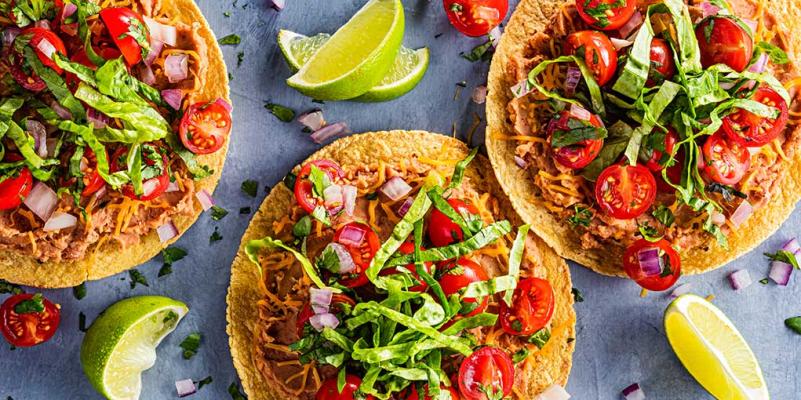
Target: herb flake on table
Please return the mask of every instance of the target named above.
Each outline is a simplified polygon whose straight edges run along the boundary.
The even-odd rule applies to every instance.
[[[228,393],[230,394],[232,400],[247,400],[247,397],[243,394],[242,394],[240,389],[236,382],[231,383],[231,384],[228,389]]]
[[[218,221],[222,219],[228,214],[227,210],[219,206],[216,205],[211,207],[212,214],[212,218],[214,221]]]
[[[162,250],[163,265],[159,271],[158,277],[162,277],[168,275],[172,273],[172,265],[176,262],[184,258],[188,254],[187,251],[178,247],[172,246]]]
[[[85,283],[81,283],[80,285],[73,287],[73,295],[77,300],[81,300],[86,297],[87,292],[86,285]]]
[[[584,298],[583,294],[580,289],[573,287],[575,288],[572,288],[571,292],[574,298],[574,302],[579,303],[584,302]]]
[[[230,11],[226,11],[222,14],[227,18],[232,16],[230,15],[232,15]]]
[[[86,316],[83,312],[79,312],[79,329],[80,331],[85,333],[88,329],[86,325]]]
[[[197,382],[197,386],[198,390],[202,388],[204,386],[212,383],[214,381],[213,380],[212,376],[207,376],[207,377]]]
[[[195,354],[196,355],[201,343],[202,336],[199,332],[195,332],[188,335],[179,345],[183,350],[183,358],[187,360],[192,358]]]
[[[213,233],[211,235],[209,239],[209,242],[210,244],[221,240],[224,238],[223,237],[219,232],[219,228],[217,227],[215,227],[215,229]]]
[[[463,58],[471,62],[483,61],[487,61],[491,60],[493,54],[492,47],[492,40],[488,39],[485,43],[480,44],[475,47],[469,52],[461,52],[460,55]]]
[[[136,269],[129,270],[130,286],[131,290],[135,288],[138,283],[144,286],[149,287],[149,283],[144,275]]]
[[[801,335],[801,316],[797,316],[799,317],[794,317],[786,319],[785,321],[785,325],[790,329],[796,333],[800,335]]]
[[[241,38],[239,35],[235,34],[230,34],[218,40],[219,45],[237,45],[241,43]]]
[[[252,212],[251,207],[243,207],[239,209],[239,214],[242,215],[246,215],[251,213]]]
[[[244,180],[241,185],[241,190],[246,194],[251,197],[257,197],[259,184],[257,180]]]
[[[282,122],[288,123],[294,120],[296,114],[295,111],[285,106],[274,103],[267,102],[264,107]]]
[[[243,63],[245,55],[245,51],[241,51],[237,53],[237,67],[241,67],[241,66]]]

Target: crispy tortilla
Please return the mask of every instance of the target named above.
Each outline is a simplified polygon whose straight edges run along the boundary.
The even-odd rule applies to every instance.
[[[266,380],[256,367],[254,353],[256,342],[258,315],[257,302],[263,299],[258,271],[245,254],[244,245],[251,240],[274,235],[273,223],[281,219],[293,200],[293,192],[280,182],[261,205],[244,236],[232,267],[231,283],[227,298],[227,330],[233,361],[246,392],[251,400],[284,398],[276,392],[275,383]],[[572,285],[567,265],[539,237],[529,234],[527,253],[534,257],[546,271],[555,293],[555,307],[553,325],[567,327],[554,332],[550,342],[557,347],[550,351],[532,354],[529,363],[531,373],[527,380],[528,386],[523,392],[533,397],[552,383],[566,384],[571,367],[574,342],[567,340],[575,337],[575,313],[573,309]],[[309,159],[327,158],[343,164],[376,162],[380,159],[389,160],[406,158],[412,153],[430,158],[463,159],[468,153],[468,148],[461,142],[450,137],[419,131],[392,131],[361,134],[339,140],[312,155]],[[520,219],[512,210],[511,206],[492,175],[488,161],[483,157],[478,157],[467,170],[466,174],[476,187],[497,197],[503,217],[516,226],[522,223]]]
[[[85,259],[69,262],[40,262],[30,256],[8,253],[0,255],[0,278],[18,284],[46,288],[61,288],[75,286],[85,281],[101,279],[124,271],[149,260],[170,244],[176,241],[194,222],[203,211],[199,203],[195,201],[191,215],[175,215],[172,220],[180,234],[166,243],[161,243],[155,229],[137,243],[124,249],[115,241],[103,241],[99,250],[95,244]],[[208,23],[193,0],[137,0],[141,8],[149,7],[175,17],[179,21],[189,25],[197,24],[199,36],[205,41],[207,66],[201,79],[201,90],[190,94],[193,101],[209,101],[219,98],[224,98],[230,103],[227,71],[221,50],[217,44],[217,40]],[[205,188],[210,194],[215,189],[220,178],[229,144],[230,138],[222,149],[212,154],[196,157],[199,163],[207,165],[214,170],[214,174],[195,183],[197,192]]]
[[[514,134],[508,120],[507,105],[512,98],[510,88],[516,84],[506,72],[512,56],[521,53],[533,35],[544,30],[564,2],[573,0],[523,0],[514,12],[501,40],[490,69],[488,81],[489,91],[486,110],[488,125],[486,141],[489,156],[497,178],[518,213],[551,246],[562,256],[577,262],[601,274],[625,277],[622,267],[623,246],[607,246],[598,249],[586,250],[581,247],[581,233],[573,229],[566,221],[558,219],[544,207],[535,203],[533,194],[538,192],[532,176],[536,171],[523,171],[514,162],[516,142],[498,138]],[[787,166],[779,190],[774,191],[768,205],[758,209],[746,222],[728,236],[729,250],[716,245],[711,237],[704,245],[682,252],[682,273],[697,274],[717,268],[751,250],[776,231],[783,221],[787,219],[801,198],[801,152],[797,152]],[[763,2],[765,7],[763,21],[776,22],[779,32],[791,33],[801,28],[801,4],[796,0],[769,0]],[[793,60],[801,60],[801,37],[785,35],[788,56]],[[756,10],[753,0],[738,0],[735,8]],[[796,126],[788,129],[788,135],[801,136],[801,127]]]

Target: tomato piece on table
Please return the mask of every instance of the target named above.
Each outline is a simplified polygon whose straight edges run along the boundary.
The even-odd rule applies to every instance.
[[[705,69],[717,64],[724,64],[741,73],[748,65],[752,57],[754,44],[753,40],[747,31],[732,18],[723,16],[713,16],[707,18],[697,25],[695,32],[701,51],[701,62]]]
[[[487,34],[502,22],[506,15],[508,10],[508,0],[443,0],[444,9],[450,22],[457,30],[465,35],[473,37],[482,36]]]
[[[310,179],[312,167],[319,169],[326,175],[328,179],[332,182],[344,176],[344,172],[337,163],[324,159],[309,162],[304,165],[296,178],[294,189],[295,198],[298,203],[306,212],[311,214],[316,207],[324,205],[324,200],[321,195],[314,194],[314,185]]]
[[[479,349],[469,356],[465,358],[460,367],[458,378],[459,391],[464,399],[471,400],[484,400],[505,398],[511,394],[514,378],[514,368],[512,360],[507,353],[496,347],[487,346]]]
[[[97,158],[92,150],[87,146],[84,151],[84,156],[80,164],[80,169],[83,176],[82,180],[84,187],[81,193],[82,196],[86,197],[91,195],[98,191],[105,186],[105,182],[100,175],[97,166]],[[108,160],[108,155],[106,152],[106,157]]]
[[[636,10],[637,0],[576,0],[576,7],[580,17],[588,24],[595,28],[603,30],[615,30],[624,26],[634,14]]]
[[[431,214],[427,230],[430,241],[436,247],[442,247],[457,242],[461,242],[465,237],[459,225],[454,222],[446,215],[436,208]],[[448,204],[469,223],[473,219],[478,218],[479,210],[471,204],[461,200],[452,198],[447,200]]]
[[[645,167],[641,165],[615,164],[603,170],[597,180],[595,188],[596,201],[600,207],[606,214],[619,219],[629,219],[637,217],[649,209],[655,200],[656,192],[656,182],[651,172]]]
[[[428,384],[420,391],[424,393],[424,396],[421,398],[418,392],[416,385],[412,384],[409,394],[403,399],[408,400],[433,400],[431,396],[428,393]],[[459,400],[460,397],[457,391],[454,387],[448,387],[441,385],[440,389],[444,392],[449,392],[452,400]]]
[[[560,135],[569,135],[570,131],[574,129],[585,129],[590,126],[600,128],[604,126],[601,120],[596,114],[590,114],[589,121],[584,121],[572,116],[569,111],[561,111],[559,116],[550,122],[547,127],[546,132],[552,148],[554,159],[560,164],[568,168],[579,169],[586,167],[599,155],[604,143],[604,139],[589,139],[583,140],[577,143],[564,146],[556,147]]]
[[[132,66],[140,62],[143,58],[143,45],[146,50],[149,50],[150,36],[149,30],[140,14],[126,7],[111,7],[100,10],[100,18],[103,22],[108,30],[113,41],[122,54],[127,64]]]
[[[623,264],[626,274],[640,286],[650,291],[663,291],[673,286],[681,274],[681,261],[679,255],[666,239],[661,239],[653,243],[644,239],[640,239],[627,248],[624,253]]]
[[[501,300],[499,317],[503,328],[506,333],[513,335],[531,335],[545,327],[552,317],[555,303],[553,290],[549,281],[539,278],[531,277],[520,280],[514,292],[511,306]]]
[[[315,400],[356,400],[356,396],[355,394],[362,382],[362,379],[355,375],[346,374],[345,385],[341,393],[339,392],[337,379],[336,377],[327,379],[322,385],[315,396]],[[374,400],[373,395],[367,395],[363,400]]]
[[[12,346],[21,347],[31,347],[45,342],[51,339],[58,329],[60,322],[60,308],[39,294],[19,294],[8,298],[0,307],[0,329],[6,339]]]
[[[428,284],[420,278],[416,271],[416,267],[414,263],[406,265],[403,267],[410,271],[413,278],[419,283],[408,288],[405,290],[416,292],[424,292],[428,289]],[[398,251],[400,254],[407,255],[414,253],[414,244],[411,242],[405,242],[399,247]],[[396,267],[390,267],[382,270],[379,275],[384,276],[396,274],[398,271]],[[424,270],[431,275],[432,267],[432,262],[424,262]],[[423,247],[421,250],[425,250]]]
[[[142,146],[142,164],[143,176],[153,176],[150,178],[144,179],[142,185],[143,193],[137,196],[131,183],[122,186],[121,191],[126,197],[142,201],[148,201],[156,198],[166,191],[170,183],[169,172],[167,165],[167,157],[154,145],[146,145]],[[128,149],[125,147],[120,147],[113,155],[109,165],[112,172],[127,170],[127,165]]]
[[[751,158],[750,153],[747,148],[736,141],[730,139],[724,134],[723,130],[720,130],[707,139],[703,147],[703,154],[706,166],[705,173],[713,180],[719,183],[727,185],[733,185],[741,181],[750,167]]]
[[[26,167],[22,167],[17,174],[9,176],[0,182],[0,211],[4,211],[13,210],[20,206],[25,199],[29,194],[33,185],[33,179],[30,170]]]
[[[459,293],[471,283],[485,281],[489,280],[487,273],[481,265],[467,258],[461,258],[454,262],[452,261],[441,263],[442,273],[439,282],[445,295],[448,296]],[[488,298],[485,297],[481,299],[471,298],[466,298],[462,299],[462,306],[459,314],[465,317],[474,316],[486,310],[488,303]]]
[[[646,85],[652,87],[666,80],[670,80],[676,74],[676,68],[673,53],[671,48],[666,40],[659,38],[654,38],[651,43],[650,58],[651,67],[649,71],[649,76]]]
[[[341,244],[347,249],[353,260],[355,267],[354,271],[340,277],[339,283],[346,287],[353,288],[363,286],[369,282],[365,273],[371,262],[381,245],[380,240],[375,232],[370,227],[365,224],[357,222],[351,222],[344,225],[336,231],[334,238],[334,242]]]
[[[46,28],[34,27],[30,27],[23,30],[19,35],[32,35],[30,40],[29,45],[35,52],[40,61],[46,66],[61,74],[63,71],[52,59],[56,52],[66,56],[67,52],[63,41],[52,31]]]
[[[186,110],[179,126],[179,135],[181,140],[185,147],[196,154],[209,154],[217,151],[223,146],[231,130],[231,114],[227,108],[220,103],[220,101],[216,101],[204,104],[194,104]]]
[[[586,65],[592,72],[598,84],[602,86],[609,82],[615,76],[618,60],[618,56],[615,47],[607,36],[603,32],[586,30],[572,33],[566,38],[564,53],[571,54],[583,58]]]
[[[760,147],[769,143],[778,137],[786,127],[789,116],[788,106],[785,100],[773,89],[766,87],[761,87],[756,90],[751,99],[764,105],[778,109],[779,113],[776,118],[762,117],[743,109],[739,109],[726,117],[723,121],[723,128],[729,138],[749,147]]]

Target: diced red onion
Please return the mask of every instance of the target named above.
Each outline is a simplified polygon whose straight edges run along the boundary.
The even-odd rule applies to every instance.
[[[180,89],[164,89],[161,93],[163,99],[169,106],[175,110],[180,110],[183,98],[183,91]]]
[[[405,199],[398,209],[397,213],[401,218],[406,215],[406,214],[410,208],[413,203],[414,199],[411,197],[407,197],[409,198]]]
[[[758,22],[753,20],[749,19],[742,18],[741,21],[747,25],[751,30],[752,33],[755,33],[757,29],[758,25]]]
[[[24,204],[43,221],[48,221],[56,208],[58,200],[57,193],[45,184],[37,181],[24,201]]]
[[[95,129],[101,129],[107,126],[111,121],[109,117],[93,108],[87,108],[87,118],[88,122],[92,123]]]
[[[196,197],[200,203],[204,211],[211,209],[215,204],[213,197],[204,189],[203,189],[196,193]]]
[[[408,183],[398,176],[394,176],[382,185],[379,191],[385,195],[394,202],[402,198],[412,191],[412,187]]]
[[[588,121],[591,119],[592,115],[590,112],[581,106],[576,104],[572,104],[570,110],[570,115],[582,121]]]
[[[26,129],[29,134],[34,138],[35,144],[35,149],[37,154],[41,157],[47,157],[47,144],[46,146],[47,133],[44,125],[38,121],[32,119],[28,119],[26,123]]]
[[[759,57],[755,63],[749,68],[749,71],[755,73],[761,73],[765,71],[767,64],[769,59],[767,54],[765,53],[761,53]]]
[[[735,227],[738,227],[747,220],[754,211],[753,207],[747,200],[743,200],[742,202],[730,217],[730,220]]]
[[[183,398],[191,395],[196,393],[197,391],[196,387],[192,379],[185,379],[174,382],[177,390],[178,397]]]
[[[189,59],[187,54],[171,54],[164,60],[164,72],[170,83],[178,83],[188,78],[188,63]]]
[[[700,4],[700,6],[702,13],[702,18],[707,18],[707,17],[716,15],[720,12],[720,8],[719,7],[712,4],[708,1],[705,1]]]
[[[96,200],[102,199],[107,193],[107,187],[108,186],[104,185],[96,192],[93,195]]]
[[[364,239],[365,231],[354,227],[350,225],[345,225],[340,232],[338,242],[346,246],[353,246],[357,247],[361,244]]]
[[[323,197],[325,201],[325,205],[329,208],[342,206],[343,202],[342,186],[337,184],[332,184],[324,189],[323,193]]]
[[[38,50],[48,58],[51,59],[53,58],[53,54],[57,51],[55,47],[51,42],[44,38],[36,45]]]
[[[486,100],[488,89],[485,85],[480,85],[475,88],[472,94],[472,101],[477,104],[484,104]]]
[[[637,11],[633,15],[627,22],[626,24],[622,26],[619,30],[620,36],[626,38],[644,23],[644,18],[641,12]]]
[[[784,250],[794,254],[797,256],[801,251],[801,245],[797,239],[793,238],[789,240],[782,246],[782,250]]]
[[[143,182],[142,189],[143,196],[148,196],[152,193],[158,188],[159,184],[158,180],[156,179],[151,179]]]
[[[740,290],[746,288],[752,284],[752,280],[748,271],[744,269],[740,269],[730,274],[728,277],[731,285],[734,290]]]
[[[497,48],[501,37],[502,35],[502,30],[499,24],[498,26],[494,27],[489,33],[490,40],[492,41],[492,47]]]
[[[2,37],[3,45],[7,47],[12,45],[14,41],[21,31],[21,29],[15,27],[11,27],[3,30],[3,35]]]
[[[174,192],[180,191],[180,187],[178,186],[177,182],[173,181],[169,183],[165,192],[169,193]]]
[[[35,27],[42,28],[49,30],[50,30],[50,23],[49,21],[45,19],[41,19],[41,20],[35,22],[34,25]]]
[[[580,69],[574,65],[570,65],[567,71],[565,80],[564,85],[565,92],[568,96],[572,96],[575,92],[580,82],[581,82],[582,76]]]
[[[329,307],[332,300],[333,292],[328,288],[319,289],[315,288],[310,288],[310,300],[311,306],[315,314],[324,314],[329,312]]]
[[[144,19],[150,33],[151,37],[161,42],[173,47],[177,45],[177,28],[172,25],[162,24],[150,18],[145,16]]]
[[[616,38],[609,38],[616,50],[620,50],[629,46],[633,45],[633,42],[628,40]]]
[[[339,326],[340,321],[338,319],[334,314],[328,313],[322,314],[316,314],[312,316],[309,321],[310,323],[316,330],[321,332],[325,327],[329,328],[334,329]]]
[[[315,143],[320,144],[329,139],[334,137],[343,135],[349,132],[347,123],[342,122],[337,123],[325,126],[313,132],[310,137]]]
[[[46,141],[47,153],[47,157],[54,157],[55,155],[55,150],[58,143],[59,139],[55,138],[47,138]]]
[[[523,169],[527,169],[528,165],[528,164],[522,157],[515,155],[514,158],[515,163],[519,168]]]
[[[284,9],[285,5],[285,0],[271,0],[272,6],[276,11],[281,11]]]
[[[49,104],[59,117],[65,120],[72,120],[72,115],[70,111],[54,100]]]
[[[790,278],[793,271],[793,265],[779,261],[772,261],[770,265],[770,269],[769,276],[775,283],[781,286],[787,286]]]
[[[674,299],[684,294],[686,294],[690,292],[692,288],[692,284],[690,283],[684,283],[674,288],[672,292],[671,293],[670,292],[669,299]]]
[[[165,224],[158,227],[157,231],[161,244],[165,243],[179,235],[178,234],[178,230],[172,221],[170,221]]]
[[[154,85],[156,82],[156,78],[152,68],[146,65],[142,65],[139,69],[140,75],[142,82],[148,85]]]
[[[719,83],[720,88],[727,91],[731,89],[735,86],[736,82],[732,81],[733,82],[723,82]]]
[[[525,96],[533,91],[533,87],[527,79],[525,79],[512,86],[510,89],[515,98],[520,98]]]
[[[350,185],[345,185],[342,187],[343,199],[343,205],[346,215],[353,216],[355,208],[357,195],[357,187]]]
[[[305,113],[299,116],[296,120],[301,124],[312,131],[316,131],[320,129],[326,125],[326,124],[322,110],[317,109]]]
[[[229,113],[233,111],[232,105],[229,102],[222,98],[218,98],[215,102],[215,104],[217,104],[221,106],[226,109]]]
[[[638,251],[638,260],[641,271],[648,277],[660,275],[662,273],[663,265],[663,260],[659,253],[659,249],[655,248],[646,248]]]
[[[331,271],[341,274],[346,274],[351,272],[355,270],[355,264],[353,259],[349,251],[341,243],[331,242],[326,246],[329,247],[336,253],[339,260],[339,271]]]
[[[150,45],[150,50],[144,60],[144,64],[149,67],[150,67],[155,60],[161,53],[163,49],[164,43],[152,37],[151,36]]]
[[[625,400],[645,400],[646,396],[638,383],[634,383],[622,390],[622,394]]]
[[[725,224],[726,218],[724,214],[718,211],[713,211],[711,215],[711,219],[712,223],[718,226],[721,226]]]
[[[62,9],[61,16],[63,22],[66,18],[67,18],[71,17],[77,10],[77,5],[67,2]]]
[[[537,400],[567,400],[571,398],[571,396],[561,385],[557,384],[552,384],[536,397]]]
[[[73,227],[77,225],[77,218],[71,214],[65,213],[57,213],[53,215],[49,218],[42,229],[47,232],[52,231],[56,231]]]

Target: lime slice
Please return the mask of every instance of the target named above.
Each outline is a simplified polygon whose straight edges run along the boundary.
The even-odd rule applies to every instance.
[[[379,84],[354,100],[365,102],[375,102],[392,100],[407,93],[416,87],[427,71],[429,60],[429,49],[423,48],[414,50],[401,46],[392,66]],[[293,72],[298,71],[331,36],[325,33],[321,33],[310,37],[286,30],[280,30],[278,36],[278,43],[288,65]]]
[[[287,80],[287,84],[307,96],[322,100],[342,100],[351,99],[365,93],[381,81],[390,69],[399,50],[404,32],[404,14],[401,0],[370,0],[344,25],[311,56],[298,72]]]
[[[172,332],[189,310],[184,303],[169,298],[158,296],[141,296],[130,298],[117,302],[104,311],[93,323],[87,332],[82,344],[80,357],[83,369],[90,382],[98,391],[109,399],[118,400],[138,399],[141,391],[141,373],[154,365],[156,360],[156,348],[163,339]]]
[[[769,399],[769,394],[757,359],[741,334],[723,312],[706,300],[694,295],[689,294],[681,296],[671,303],[665,312],[664,321],[668,341],[681,362],[689,372],[710,394],[719,399],[737,400],[742,399]]]

